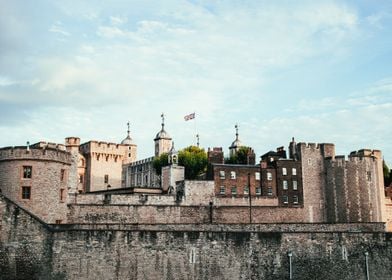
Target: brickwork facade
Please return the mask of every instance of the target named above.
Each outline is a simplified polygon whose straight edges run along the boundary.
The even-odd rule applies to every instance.
[[[248,196],[250,192],[251,196],[261,196],[261,185],[260,166],[256,165],[245,165],[223,164],[212,164],[213,170],[215,186],[215,194],[220,197],[241,197]]]

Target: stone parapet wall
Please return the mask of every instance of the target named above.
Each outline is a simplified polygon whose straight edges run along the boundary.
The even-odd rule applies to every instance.
[[[287,254],[291,254],[292,279],[366,279],[366,263],[368,263],[369,279],[392,279],[392,271],[388,265],[392,257],[392,234],[383,232],[383,223],[343,224],[288,224],[224,225],[220,224],[208,225],[183,224],[179,225],[81,225],[46,225],[0,195],[0,218],[1,222],[0,243],[0,270],[2,279],[94,279],[150,279],[284,279],[289,279],[290,260]]]
[[[40,147],[36,148],[31,148],[27,149],[27,147],[6,147],[0,149],[0,161],[31,160],[54,161],[63,163],[69,165],[71,164],[71,158],[70,153],[64,150],[64,149]]]
[[[147,224],[164,223],[190,223],[194,224],[209,223],[249,223],[251,215],[253,223],[302,223],[307,221],[303,218],[306,214],[303,207],[294,208],[282,207],[252,206],[251,208],[248,206],[192,206],[170,205],[134,205],[126,204],[122,205],[116,204],[102,204],[98,205],[94,204],[74,204],[69,206],[68,223],[85,223],[106,224],[129,223]]]

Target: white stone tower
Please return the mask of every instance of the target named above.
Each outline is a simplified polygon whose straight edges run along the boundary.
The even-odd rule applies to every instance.
[[[234,156],[240,147],[244,145],[242,143],[239,139],[238,128],[238,124],[235,125],[236,133],[236,138],[232,143],[230,147],[229,146],[230,157]]]
[[[122,140],[121,144],[125,146],[124,153],[123,164],[131,163],[132,162],[136,161],[137,157],[137,145],[133,143],[133,141],[131,137],[130,136],[130,124],[128,121],[127,126],[127,135],[125,139],[123,140]]]
[[[164,115],[163,113],[161,114],[162,122],[161,126],[162,126],[161,130],[156,136],[154,140],[155,144],[155,156],[159,156],[163,153],[167,153],[171,150],[172,144],[172,139],[169,134],[165,131],[164,126]]]

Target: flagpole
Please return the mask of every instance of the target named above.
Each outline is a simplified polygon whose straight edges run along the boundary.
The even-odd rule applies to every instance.
[[[193,118],[194,122],[194,132],[195,134],[193,135],[198,135],[196,127],[196,117],[195,110],[193,111],[194,113],[194,120]]]

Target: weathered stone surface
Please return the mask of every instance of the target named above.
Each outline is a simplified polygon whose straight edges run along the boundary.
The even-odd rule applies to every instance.
[[[94,225],[46,225],[14,204],[0,196],[1,233],[0,238],[0,279],[190,279],[288,279],[289,263],[288,252],[292,252],[292,266],[294,279],[366,279],[365,252],[369,253],[369,267],[370,279],[392,279],[392,269],[389,264],[392,258],[392,234],[383,232],[383,223],[351,224],[286,224],[224,225],[220,224],[202,225],[189,224],[169,225],[129,225],[125,224],[101,226]]]

